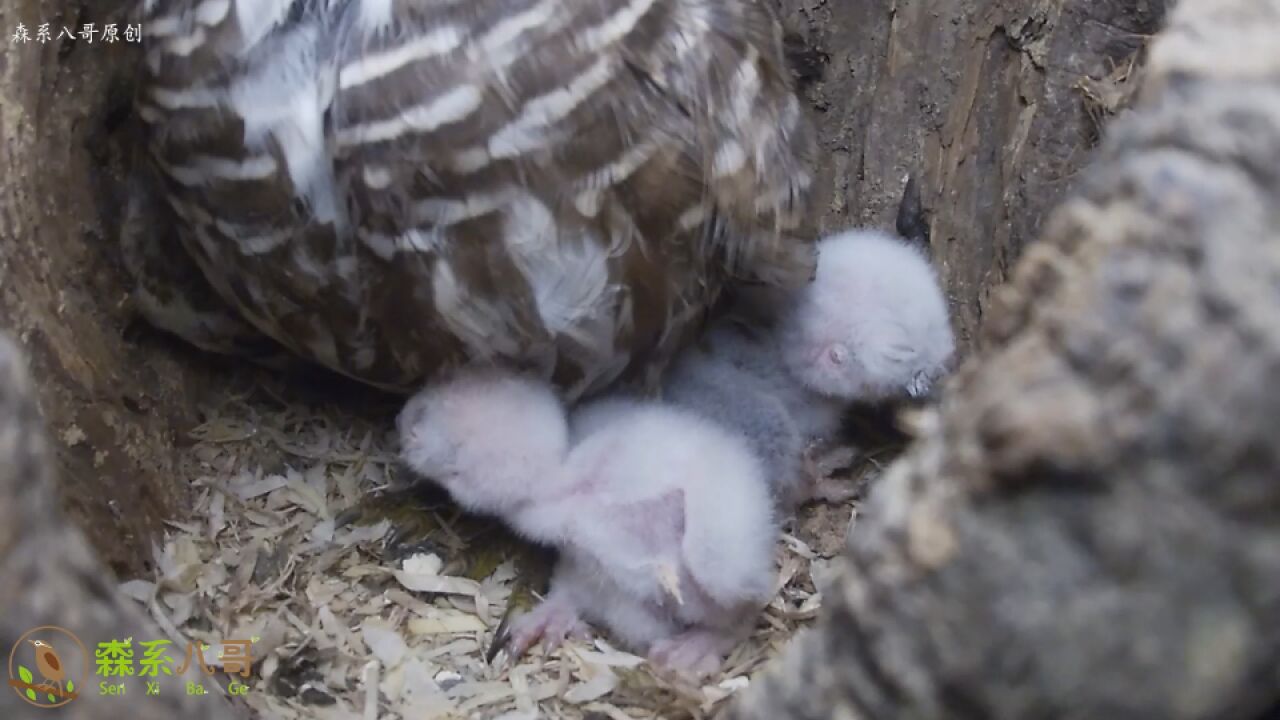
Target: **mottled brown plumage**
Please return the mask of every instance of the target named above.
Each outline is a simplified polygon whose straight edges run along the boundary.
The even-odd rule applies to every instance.
[[[793,239],[810,181],[806,168],[809,136],[784,63],[779,26],[764,3],[751,0],[149,0],[143,4],[148,70],[138,101],[158,179],[177,232],[136,224],[124,235],[134,269],[142,270],[142,309],[162,326],[213,350],[241,351],[258,331],[304,357],[371,384],[407,391],[444,367],[469,359],[501,359],[542,371],[575,395],[599,389],[626,373],[653,375],[697,331],[726,283],[740,280],[792,287],[809,279],[813,263],[811,244]],[[173,267],[186,261],[181,247],[200,271]],[[214,295],[236,312],[216,310]]]

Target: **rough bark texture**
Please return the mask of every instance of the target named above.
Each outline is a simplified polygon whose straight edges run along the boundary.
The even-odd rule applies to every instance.
[[[121,305],[126,293],[114,237],[121,204],[118,192],[121,159],[109,131],[131,99],[129,84],[139,59],[138,44],[57,40],[61,27],[78,28],[84,23],[123,22],[122,1],[85,3],[48,0],[0,1],[0,327],[18,338],[39,382],[40,401],[55,438],[65,504],[97,548],[116,569],[138,570],[162,519],[180,515],[186,488],[174,482],[173,451],[177,431],[190,411],[194,391],[192,362],[178,363],[171,354],[124,341],[127,312]],[[44,21],[53,27],[53,42],[35,42],[37,26]],[[20,22],[28,28],[33,41],[21,44],[12,39]]]
[[[1280,701],[1280,450],[1275,423],[1280,414],[1280,90],[1280,0],[1184,0],[1152,54],[1139,110],[1111,128],[1100,160],[1046,226],[1045,239],[1031,247],[985,323],[990,348],[957,375],[937,413],[927,418],[920,443],[877,485],[852,534],[848,564],[831,589],[821,626],[736,705],[732,718],[1274,718]]]
[[[52,624],[70,631],[87,646],[87,653],[78,653],[68,642],[56,647],[72,681],[80,686],[80,697],[53,711],[30,705],[8,687],[0,688],[0,716],[8,719],[48,717],[50,713],[73,718],[116,717],[151,719],[235,717],[220,696],[188,696],[182,685],[183,678],[157,678],[161,685],[160,697],[146,697],[137,683],[132,694],[120,697],[98,696],[96,678],[81,673],[84,660],[93,669],[93,647],[100,641],[129,638],[140,641],[165,637],[138,613],[134,604],[119,597],[109,571],[95,558],[83,534],[64,518],[58,507],[46,433],[35,402],[32,383],[14,346],[0,333],[0,579],[0,650],[7,653],[28,630]]]
[[[829,59],[822,78],[808,93],[818,112],[822,148],[817,187],[820,226],[828,229],[863,223],[890,229],[907,173],[917,175],[931,221],[932,248],[950,296],[961,349],[972,349],[993,288],[1003,282],[1026,242],[1037,236],[1045,214],[1058,203],[1090,156],[1097,125],[1088,91],[1096,81],[1120,80],[1165,14],[1164,0],[780,0],[786,23]]]

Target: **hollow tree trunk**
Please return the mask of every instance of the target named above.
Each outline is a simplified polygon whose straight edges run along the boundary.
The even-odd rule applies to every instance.
[[[116,570],[137,573],[162,518],[182,516],[186,489],[173,482],[174,448],[205,378],[195,352],[182,352],[181,361],[151,338],[140,344],[121,339],[129,316],[122,304],[126,289],[115,243],[122,203],[119,149],[111,129],[129,103],[138,47],[58,39],[59,28],[119,22],[133,0],[11,0],[0,5],[0,221],[0,326],[14,333],[30,359],[55,442],[65,505]],[[1082,159],[1091,128],[1073,84],[1087,75],[1100,77],[1132,55],[1158,4],[1065,0],[1025,3],[1018,0],[831,2],[781,0],[789,21],[832,57],[824,80],[809,90],[822,111],[820,127],[825,150],[819,186],[824,228],[859,222],[887,223],[906,171],[919,173],[933,217],[935,250],[951,290],[962,340],[975,329],[988,290]],[[54,42],[17,44],[11,37],[20,22],[33,32],[44,21],[55,29]]]
[[[1003,282],[1025,243],[1037,235],[1043,218],[1068,190],[1096,138],[1097,109],[1113,105],[1134,60],[1164,16],[1166,0],[780,0],[786,24],[829,58],[822,80],[807,91],[818,112],[822,149],[817,188],[820,227],[830,229],[858,223],[890,228],[907,173],[918,176],[926,209],[931,211],[933,253],[950,296],[958,339],[963,349],[972,350],[992,289]]]
[[[59,508],[46,434],[22,358],[6,336],[0,333],[0,579],[0,646],[21,664],[26,646],[19,641],[36,628],[53,625],[66,629],[86,645],[80,652],[61,634],[54,647],[79,697],[54,710],[33,706],[8,687],[0,688],[0,717],[8,719],[47,717],[52,713],[71,718],[129,717],[141,720],[183,718],[218,720],[234,717],[219,691],[205,697],[187,694],[183,677],[154,677],[161,691],[159,696],[144,696],[142,682],[133,682],[128,695],[104,698],[98,694],[98,677],[82,671],[86,664],[92,674],[98,642],[130,638],[135,659],[143,659],[141,643],[165,637],[139,614],[132,602],[121,599],[110,573],[96,558],[82,532],[66,520]],[[170,651],[180,656],[181,648]]]
[[[39,383],[41,405],[53,431],[65,505],[99,550],[117,569],[139,570],[162,520],[180,515],[187,489],[174,481],[175,427],[182,427],[194,404],[193,363],[179,364],[171,354],[122,340],[127,314],[122,306],[126,290],[114,240],[121,202],[110,190],[120,187],[121,159],[110,131],[132,98],[129,84],[141,55],[136,44],[60,40],[61,27],[80,29],[85,22],[125,24],[124,2],[29,1],[0,3],[0,232],[0,327],[17,337]],[[53,40],[37,41],[39,24],[49,23]],[[29,42],[14,41],[19,23],[28,30]]]
[[[1280,704],[1280,450],[1275,425],[1280,410],[1280,135],[1280,0],[1184,0],[1152,52],[1140,108],[1110,129],[1103,153],[1021,263],[985,323],[989,350],[966,363],[914,448],[875,489],[850,538],[850,556],[831,592],[818,630],[793,647],[783,663],[736,703],[731,718],[1239,718],[1273,717]]]

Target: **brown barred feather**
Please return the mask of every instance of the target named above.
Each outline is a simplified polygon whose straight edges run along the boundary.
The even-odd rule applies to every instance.
[[[444,368],[474,359],[500,360],[536,369],[576,396],[598,390],[624,375],[652,376],[695,335],[727,282],[793,286],[807,281],[813,269],[812,245],[792,238],[804,211],[812,142],[785,64],[779,25],[761,0],[143,0],[148,72],[137,104],[177,232],[132,239],[134,253],[174,254],[175,239],[218,296],[259,332],[305,358],[376,386],[409,391]]]

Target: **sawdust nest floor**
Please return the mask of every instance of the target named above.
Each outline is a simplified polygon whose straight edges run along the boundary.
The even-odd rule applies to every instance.
[[[268,718],[586,718],[707,717],[744,686],[818,612],[824,576],[842,546],[851,513],[849,506],[810,506],[787,530],[777,549],[777,591],[751,638],[732,653],[719,674],[700,685],[654,672],[641,658],[618,649],[601,634],[546,655],[537,647],[513,665],[503,652],[487,663],[487,650],[506,612],[533,604],[549,573],[550,555],[515,540],[495,523],[463,515],[436,492],[403,482],[394,454],[391,417],[355,417],[341,407],[290,402],[255,385],[206,408],[206,422],[194,430],[184,472],[198,498],[189,520],[171,522],[163,546],[155,550],[155,577],[124,582],[123,591],[140,602],[175,643],[206,642],[205,661],[217,666],[222,640],[254,638],[251,690],[243,699],[254,716]]]

